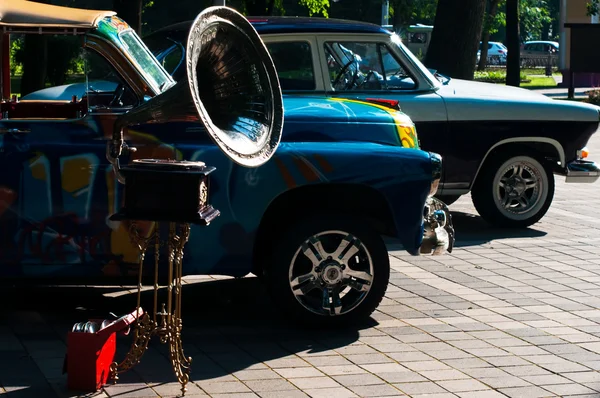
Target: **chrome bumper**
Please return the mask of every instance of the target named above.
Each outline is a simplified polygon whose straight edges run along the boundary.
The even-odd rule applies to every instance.
[[[452,221],[452,217],[446,205],[441,201],[435,198],[429,198],[425,204],[424,215],[424,229],[423,240],[420,249],[421,254],[443,255],[447,252],[451,254],[455,241],[455,235]]]
[[[576,160],[567,164],[566,173],[566,183],[592,183],[596,181],[600,178],[600,168],[595,162],[582,160]]]

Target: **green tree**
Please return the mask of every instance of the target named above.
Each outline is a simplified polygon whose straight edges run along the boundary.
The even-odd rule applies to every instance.
[[[435,18],[437,6],[437,0],[390,0],[390,21],[396,30],[397,29],[409,26],[409,25],[418,23],[425,24],[433,24]]]
[[[558,23],[559,17],[559,4],[556,4],[556,0],[520,0],[518,12],[519,14],[519,36],[520,42],[531,40],[540,39],[544,36],[544,32],[549,33],[550,26],[553,26],[557,33],[559,29]],[[498,40],[503,41],[506,34],[506,4],[504,1],[499,7],[497,16],[498,32]],[[553,33],[553,37],[556,37],[556,33]]]
[[[519,9],[519,28],[521,41],[540,39],[544,28],[549,25],[552,21],[547,0],[520,0]]]
[[[317,15],[320,14],[324,16],[324,17],[328,17],[328,12],[330,5],[329,0],[299,0],[299,4],[305,6],[308,10],[309,16]]]
[[[484,18],[483,26],[482,30],[481,49],[480,58],[477,69],[480,71],[483,71],[487,65],[488,49],[488,45],[491,34],[495,33],[498,29],[498,22],[497,17],[498,7],[501,1],[505,0],[487,0],[487,11]]]
[[[593,16],[597,15],[600,11],[600,0],[590,0],[586,5],[587,11],[587,15],[589,16]]]

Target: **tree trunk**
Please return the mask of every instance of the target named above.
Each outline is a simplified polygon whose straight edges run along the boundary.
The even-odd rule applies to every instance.
[[[113,0],[113,9],[121,19],[125,21],[136,31],[138,35],[141,35],[142,21],[142,0]]]
[[[519,27],[519,0],[507,0],[506,5],[506,41],[508,51],[507,60],[507,67],[506,84],[512,86],[520,87],[520,50]]]
[[[500,0],[491,0],[489,9],[483,27],[482,32],[480,60],[478,66],[476,70],[483,71],[487,65],[488,49],[488,45],[490,37],[490,32],[491,24],[495,17],[497,13],[498,7]]]
[[[425,60],[426,66],[437,70],[442,73],[452,77],[471,80],[474,73],[476,56],[481,35],[486,0],[439,0],[431,40]]]
[[[47,73],[47,36],[43,35],[26,34],[24,41],[23,66],[23,74],[21,78],[21,82],[20,95],[23,96],[29,93],[45,88]],[[50,0],[36,0],[40,3],[50,3]]]
[[[23,96],[35,91],[45,88],[45,84],[47,76],[47,35],[26,34],[24,41],[23,68],[23,73],[21,79],[21,84],[20,95]]]
[[[550,40],[549,35],[551,27],[552,26],[551,23],[548,23],[543,25],[541,33],[541,40],[545,41]]]

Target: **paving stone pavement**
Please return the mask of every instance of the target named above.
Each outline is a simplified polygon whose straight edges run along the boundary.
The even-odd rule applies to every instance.
[[[546,218],[528,230],[510,231],[489,228],[476,214],[468,196],[451,206],[458,235],[457,249],[450,255],[435,257],[412,257],[390,245],[392,272],[387,295],[370,323],[342,330],[297,329],[280,319],[254,278],[233,279],[205,277],[190,278],[184,293],[184,341],[186,353],[193,357],[192,379],[186,397],[396,397],[401,396],[442,398],[545,397],[600,397],[600,203],[600,184],[566,184],[558,177],[555,200]],[[66,377],[62,373],[66,334],[74,322],[109,311],[124,311],[132,307],[134,296],[121,294],[125,289],[89,287],[32,290],[7,288],[1,292],[4,304],[0,324],[0,393],[9,397],[63,397],[78,396],[66,390]],[[122,375],[120,382],[88,397],[172,397],[179,391],[163,345],[154,340],[139,366]],[[589,145],[593,158],[600,161],[600,135],[596,135]],[[119,356],[127,349],[128,337],[119,337]],[[33,300],[34,293],[43,300]]]

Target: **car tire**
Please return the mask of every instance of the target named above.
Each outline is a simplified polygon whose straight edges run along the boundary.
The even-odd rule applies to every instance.
[[[456,202],[461,196],[462,195],[436,195],[436,198],[443,202],[448,206]]]
[[[486,163],[475,184],[472,191],[472,198],[474,206],[483,219],[496,226],[519,228],[527,227],[539,221],[547,212],[553,199],[555,186],[552,170],[548,167],[544,166],[541,160],[531,156],[519,153],[495,156]]]
[[[388,285],[390,269],[388,253],[381,236],[359,217],[345,216],[322,216],[296,221],[280,234],[280,238],[272,245],[273,249],[265,271],[266,287],[273,300],[282,310],[285,315],[305,325],[317,326],[336,325],[359,321],[367,319],[382,301]],[[340,250],[343,243],[347,245],[345,250]],[[320,258],[317,254],[320,250],[324,258]],[[324,301],[328,299],[328,305],[324,306]],[[339,256],[334,255],[339,250]]]

